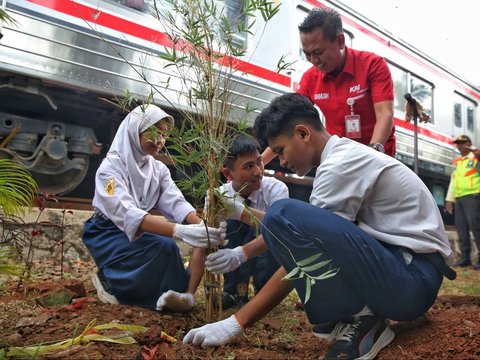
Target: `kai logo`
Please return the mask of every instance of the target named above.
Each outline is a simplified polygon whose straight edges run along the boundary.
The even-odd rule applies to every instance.
[[[104,188],[108,195],[114,195],[114,177],[112,176],[108,177],[104,180]]]
[[[314,95],[314,99],[317,100],[325,100],[329,99],[329,93],[318,93]]]
[[[356,84],[358,85],[355,85],[351,87],[350,88],[349,93],[359,92],[361,88],[360,85],[361,84]]]

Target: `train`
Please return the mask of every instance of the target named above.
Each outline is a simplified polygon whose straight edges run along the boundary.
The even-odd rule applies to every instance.
[[[32,173],[42,189],[47,193],[85,197],[93,197],[95,172],[124,116],[112,100],[124,96],[126,91],[140,99],[145,99],[151,92],[151,84],[144,82],[147,76],[158,91],[152,100],[178,118],[177,108],[183,106],[166,100],[165,94],[170,93],[173,100],[179,90],[165,85],[164,79],[175,75],[162,61],[160,56],[170,44],[165,28],[151,14],[151,6],[164,6],[168,11],[168,2],[148,0],[1,0],[1,6],[16,20],[17,24],[3,23],[1,27],[0,54],[0,133],[0,157],[16,158]],[[430,189],[440,207],[444,206],[444,199],[452,169],[452,161],[456,155],[453,138],[461,134],[470,136],[474,144],[480,145],[479,113],[480,89],[410,44],[402,40],[338,0],[276,0],[280,10],[262,31],[236,34],[235,40],[246,50],[241,60],[243,75],[235,77],[236,97],[233,106],[241,110],[248,105],[255,110],[248,120],[252,122],[256,114],[278,95],[296,90],[303,72],[311,66],[303,56],[297,27],[309,10],[315,7],[332,7],[342,15],[348,47],[374,52],[387,60],[395,85],[395,115],[397,159],[414,169]],[[266,174],[280,178],[288,184],[292,197],[308,200],[313,174],[300,177],[289,173],[274,161],[267,166]],[[430,116],[429,123],[405,122],[405,96],[408,92],[419,102]],[[244,0],[217,0],[228,10],[226,14],[240,14]],[[280,58],[286,59],[290,65],[280,72],[274,71]]]

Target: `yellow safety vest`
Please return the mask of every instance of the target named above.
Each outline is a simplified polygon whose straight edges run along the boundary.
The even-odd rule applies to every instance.
[[[475,157],[469,157],[471,156],[463,158],[458,156],[453,162],[455,169],[453,175],[453,189],[454,197],[456,198],[472,194],[480,193],[480,176],[478,170],[478,159]]]

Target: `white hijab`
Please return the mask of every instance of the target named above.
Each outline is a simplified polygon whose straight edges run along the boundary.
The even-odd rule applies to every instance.
[[[129,183],[129,188],[136,203],[140,208],[151,208],[158,198],[152,194],[158,194],[160,187],[160,181],[158,169],[159,162],[142,150],[140,140],[140,134],[159,121],[164,120],[169,122],[172,126],[174,123],[174,118],[158,107],[150,104],[151,105],[142,105],[137,107],[127,115],[120,125],[107,154],[107,158],[120,158],[125,166]]]

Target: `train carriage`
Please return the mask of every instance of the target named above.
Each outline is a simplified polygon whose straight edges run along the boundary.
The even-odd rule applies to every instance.
[[[2,4],[19,25],[3,24],[0,50],[0,139],[14,134],[0,153],[0,157],[16,157],[31,171],[43,189],[51,193],[90,197],[93,193],[93,175],[124,114],[105,99],[124,96],[125,90],[143,100],[151,93],[151,84],[157,89],[154,102],[175,114],[170,99],[179,99],[174,108],[183,107],[180,87],[170,85],[166,87],[166,78],[174,79],[177,75],[158,58],[166,46],[171,46],[162,24],[150,15],[151,2],[147,0],[3,0]],[[414,162],[414,136],[418,139],[418,171],[441,207],[452,169],[451,164],[455,155],[451,138],[460,134],[470,135],[475,145],[480,143],[478,126],[480,90],[428,56],[338,1],[282,0],[279,12],[263,31],[236,35],[236,41],[246,49],[246,56],[239,60],[246,75],[235,77],[235,107],[239,113],[248,106],[260,111],[276,95],[295,90],[302,73],[310,66],[302,55],[297,26],[312,7],[326,6],[336,8],[342,16],[349,46],[374,52],[386,58],[391,70],[395,85],[395,119],[397,143],[397,158],[413,168]],[[273,161],[268,172],[290,184],[292,196],[307,199],[311,184],[310,176],[302,178],[286,173]],[[419,124],[416,132],[413,124],[404,122],[405,93],[411,93],[431,116],[431,123]],[[217,0],[225,8],[228,16],[241,14],[243,0]],[[294,64],[280,74],[274,71],[281,56]],[[248,119],[253,122],[254,112]]]

